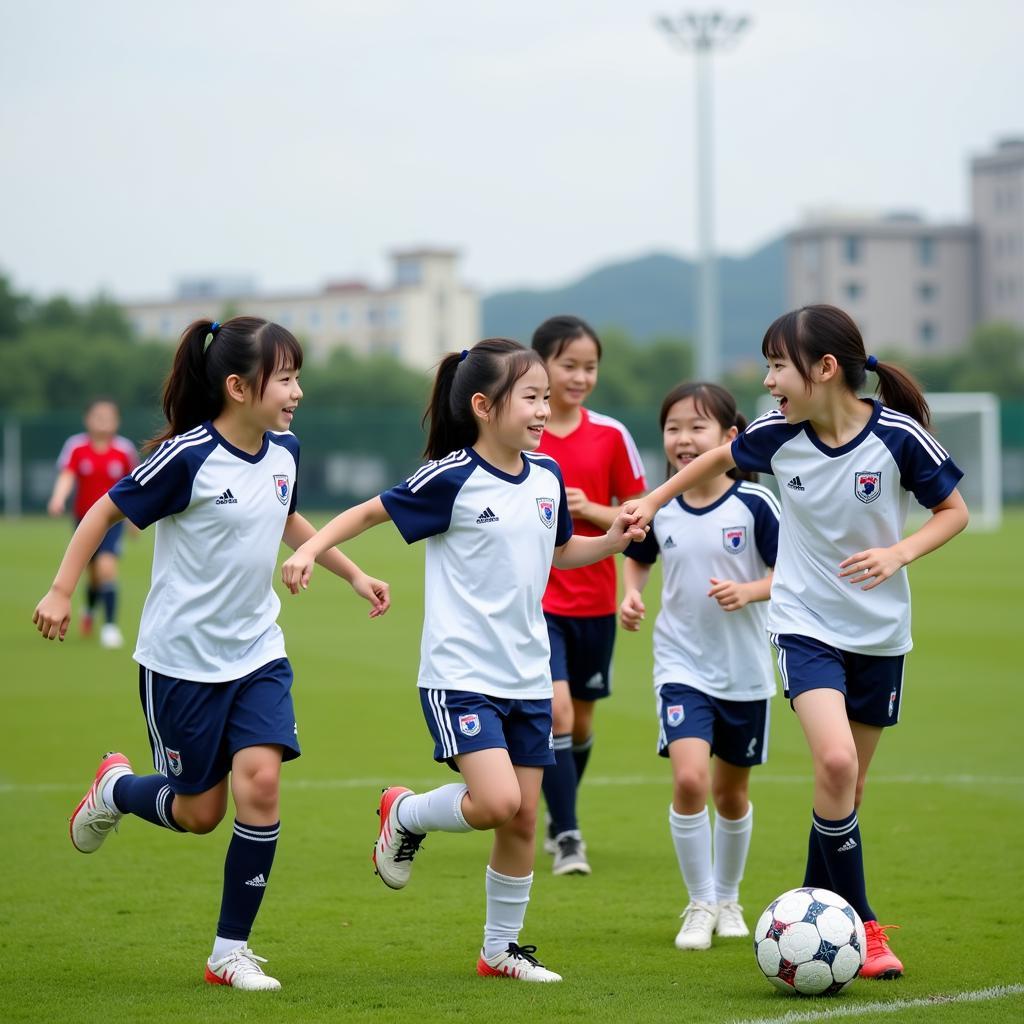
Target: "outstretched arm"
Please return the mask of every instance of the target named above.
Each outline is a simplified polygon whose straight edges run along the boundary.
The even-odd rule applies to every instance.
[[[357,594],[371,603],[370,618],[378,617],[386,612],[390,605],[389,585],[385,582],[370,577],[337,548],[330,548],[316,557],[316,562],[349,583]],[[294,513],[287,518],[283,538],[284,543],[294,551],[315,536],[316,530],[300,513]]]
[[[81,575],[110,527],[125,517],[108,495],[104,495],[89,509],[76,530],[69,544],[55,578],[48,592],[34,610],[33,621],[44,638],[64,640],[71,619],[71,599]]]
[[[644,526],[650,523],[658,509],[687,490],[727,472],[736,465],[732,455],[731,442],[726,443],[700,455],[664,483],[647,494],[644,498],[624,503],[623,510],[628,513],[639,514],[638,525]]]
[[[282,580],[293,595],[307,588],[314,564],[326,552],[337,545],[355,537],[390,518],[379,495],[339,514],[300,546],[282,567]]]
[[[577,568],[592,564],[625,549],[632,540],[642,540],[647,532],[644,528],[636,524],[637,517],[621,510],[606,534],[596,537],[583,537],[575,534],[562,546],[555,549],[553,564],[556,568],[563,569]]]

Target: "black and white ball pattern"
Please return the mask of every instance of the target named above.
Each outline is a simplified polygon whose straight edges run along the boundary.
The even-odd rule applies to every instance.
[[[832,995],[847,987],[857,976],[865,960],[866,940],[863,924],[855,911],[843,898],[828,890],[817,888],[798,888],[782,894],[769,905],[759,919],[753,934],[754,949],[759,967],[771,983],[781,990],[809,995]]]

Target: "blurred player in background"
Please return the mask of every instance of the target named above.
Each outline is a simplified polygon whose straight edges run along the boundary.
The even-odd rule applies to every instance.
[[[828,888],[848,900],[865,923],[867,946],[863,977],[898,978],[904,969],[867,899],[861,836],[857,815],[869,766],[884,729],[899,720],[905,655],[911,648],[908,564],[945,544],[966,526],[969,512],[956,486],[963,474],[927,429],[931,414],[919,386],[905,372],[866,353],[860,332],[850,315],[830,305],[811,305],[782,315],[768,328],[761,346],[768,368],[764,383],[779,407],[753,421],[738,438],[700,456],[642,500],[629,506],[646,522],[669,500],[734,468],[774,474],[778,479],[782,510],[778,558],[767,619],[786,693],[804,731],[814,765],[814,798],[804,885]],[[924,524],[904,538],[903,531],[911,495],[932,514]],[[868,371],[876,374],[881,401],[859,398]]]
[[[756,475],[734,468],[687,491],[658,510],[647,538],[627,548],[620,619],[625,630],[638,631],[646,611],[642,593],[659,552],[662,557],[662,600],[654,631],[654,679],[659,719],[658,754],[671,760],[674,796],[669,811],[670,832],[689,899],[675,943],[678,949],[709,949],[714,935],[743,938],[749,934],[738,899],[752,833],[753,809],[748,797],[750,768],[767,760],[770,701],[777,687],[766,633],[767,603],[778,540],[779,504],[772,492],[754,482]],[[732,441],[747,424],[729,391],[711,382],[679,384],[664,399],[659,417],[669,474],[689,465],[699,455]],[[709,793],[716,807],[713,836],[707,807]]]
[[[51,516],[62,516],[69,497],[74,490],[73,517],[76,528],[89,509],[119,480],[137,465],[136,449],[131,441],[119,435],[120,417],[117,405],[109,399],[96,399],[87,408],[84,418],[85,432],[72,435],[65,443],[57,460],[58,474],[47,508]],[[84,636],[91,633],[97,603],[103,606],[104,621],[99,634],[101,646],[108,648],[121,648],[124,639],[116,622],[118,589],[117,584],[118,562],[122,547],[123,522],[116,522],[104,535],[90,561],[85,607],[79,624]]]
[[[167,425],[149,459],[93,504],[76,530],[49,592],[38,605],[33,619],[45,639],[63,639],[71,617],[71,596],[91,553],[110,527],[127,517],[140,529],[156,523],[152,581],[138,632],[139,690],[157,774],[136,775],[124,753],[107,753],[69,823],[72,843],[81,853],[94,853],[127,813],[175,833],[212,833],[227,812],[229,785],[236,815],[224,865],[221,910],[204,980],[245,990],[276,990],[281,983],[265,974],[247,942],[270,877],[280,830],[279,790],[282,761],[300,756],[292,695],[292,671],[277,618],[281,604],[271,585],[281,541],[294,548],[314,534],[313,527],[295,510],[299,443],[289,428],[302,393],[298,380],[303,351],[287,329],[258,318],[239,316],[224,323],[197,320],[183,333],[163,395]],[[371,618],[388,610],[388,586],[367,576],[339,552],[331,550],[321,561],[371,603]]]
[[[610,557],[584,569],[568,572],[553,567],[543,603],[551,646],[555,763],[544,771],[543,790],[549,814],[544,846],[554,857],[552,869],[555,875],[591,872],[577,815],[577,791],[594,743],[594,710],[597,701],[611,695],[611,667],[616,625],[617,594],[615,560]],[[565,482],[569,510],[577,536],[598,536],[610,527],[624,500],[641,495],[646,489],[642,463],[631,435],[619,421],[583,408],[597,381],[602,348],[594,330],[575,316],[556,316],[542,323],[533,334],[532,347],[543,358],[551,384],[550,415],[539,450],[557,461]]]
[[[549,415],[547,374],[540,356],[511,340],[487,339],[464,351],[447,355],[439,365],[429,410],[428,462],[402,484],[337,516],[283,564],[283,580],[294,594],[305,588],[316,556],[390,518],[408,543],[426,540],[425,609],[418,683],[422,710],[435,743],[434,758],[455,768],[463,779],[417,795],[401,785],[386,788],[379,803],[380,827],[373,857],[379,877],[394,890],[407,885],[414,857],[426,833],[494,830],[494,841],[485,874],[486,914],[483,945],[475,968],[480,976],[555,983],[562,977],[537,961],[536,946],[519,944],[532,885],[537,809],[544,766],[553,761],[550,653],[540,600],[553,562],[564,569],[591,564],[625,548],[631,536],[644,537],[620,514],[599,537],[574,536],[558,464],[537,451]]]

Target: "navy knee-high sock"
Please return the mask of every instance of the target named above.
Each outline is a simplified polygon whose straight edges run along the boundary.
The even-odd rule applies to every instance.
[[[119,811],[136,815],[156,825],[178,832],[187,831],[179,826],[173,817],[172,808],[174,796],[165,776],[161,774],[142,776],[127,774],[117,779],[111,792],[113,802]]]
[[[105,615],[105,621],[111,623],[115,621],[116,617],[117,587],[115,583],[111,582],[101,584],[97,591],[97,595],[103,606]]]
[[[853,810],[846,818],[832,821],[813,815],[813,827],[817,833],[822,852],[834,890],[851,904],[863,921],[875,921],[876,917],[867,900],[861,839],[856,810]]]
[[[556,764],[545,766],[542,784],[543,791],[551,818],[550,832],[553,837],[578,828],[576,813],[576,796],[577,782],[575,764],[573,757],[571,734],[555,735],[553,739]]]
[[[99,592],[98,588],[92,585],[89,585],[86,592],[86,608],[89,614],[91,615],[98,601],[98,596]]]
[[[225,860],[223,895],[217,930],[218,938],[247,941],[261,904],[273,862],[280,828],[280,822],[270,826],[247,825],[236,820]]]
[[[594,741],[594,737],[592,733],[581,743],[573,745],[572,750],[573,757],[576,769],[577,787],[581,781],[589,760]]]
[[[821,888],[832,890],[833,886],[826,862],[816,830],[812,824],[809,834],[807,859],[803,886]]]

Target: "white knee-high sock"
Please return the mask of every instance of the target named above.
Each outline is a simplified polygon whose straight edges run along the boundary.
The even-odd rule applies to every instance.
[[[463,816],[461,807],[463,798],[468,791],[468,786],[460,783],[451,783],[421,794],[411,794],[404,797],[398,805],[397,816],[399,825],[409,832],[422,835],[431,831],[466,832],[473,830]]]
[[[711,903],[715,902],[715,886],[712,865],[712,834],[707,807],[693,815],[678,814],[670,805],[669,817],[670,829],[679,865],[690,899]]]
[[[752,820],[753,808],[751,803],[746,814],[740,819],[728,819],[716,814],[714,830],[714,882],[717,902],[738,901],[739,886],[743,876],[752,833]]]
[[[486,914],[483,950],[484,956],[489,957],[505,951],[510,943],[518,943],[519,935],[523,926],[533,879],[533,872],[524,877],[508,876],[495,871],[488,864],[485,881],[486,901]]]

